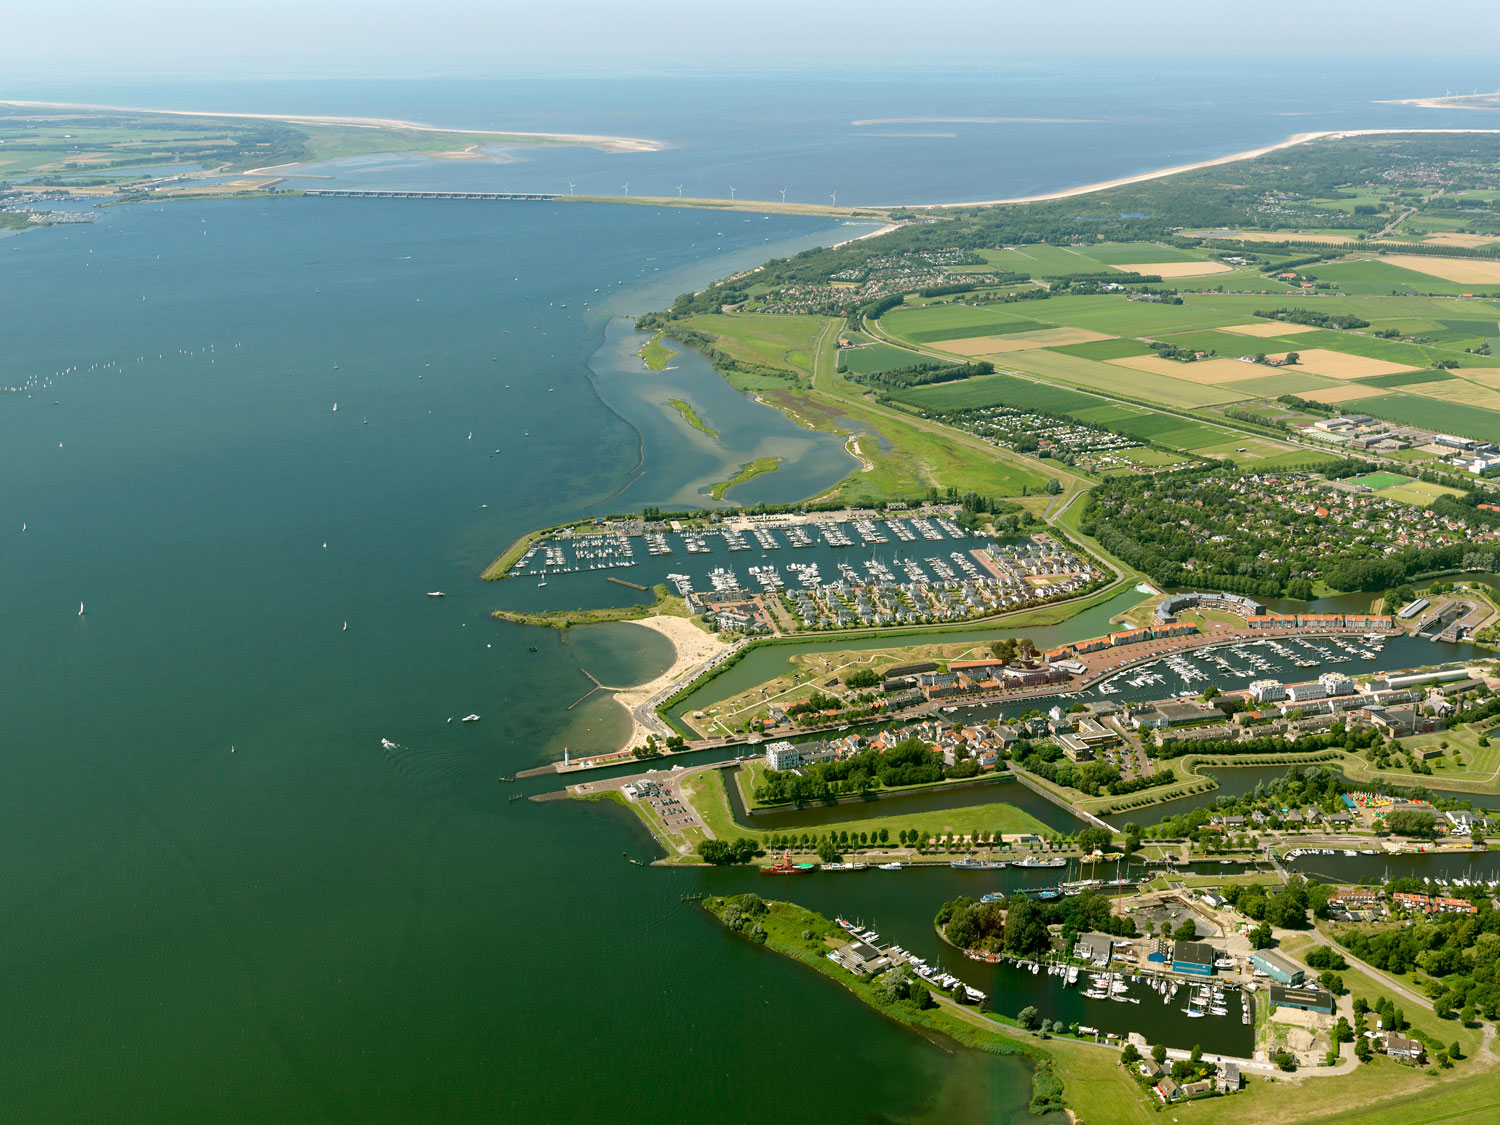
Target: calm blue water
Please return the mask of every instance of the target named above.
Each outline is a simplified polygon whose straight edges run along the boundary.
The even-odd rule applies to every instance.
[[[512,152],[518,163],[488,164],[362,158],[336,171],[350,185],[565,191],[570,180],[581,194],[618,194],[627,181],[633,194],[703,196],[777,199],[784,187],[789,201],[875,204],[1006,197],[1088,183],[1238,151],[1314,129],[1372,127],[1485,127],[1476,113],[1374,104],[1494,82],[1490,70],[1468,59],[1381,65],[1370,60],[1258,60],[1240,73],[1184,58],[1040,61],[983,71],[957,67],[950,74],[807,75],[541,79],[204,81],[24,83],[9,96],[189,109],[392,117],[466,129],[548,131],[650,137],[675,146],[664,152],[610,155],[591,150],[539,149]]]
[[[1024,1120],[1025,1069],[1013,1061],[950,1055],[877,1019],[839,990],[727,937],[676,896],[753,876],[628,867],[651,846],[622,810],[512,801],[495,776],[622,735],[623,713],[597,697],[567,709],[589,687],[581,668],[612,684],[648,679],[668,663],[666,643],[634,625],[545,635],[495,624],[478,570],[522,529],[627,506],[678,502],[768,450],[789,460],[740,494],[772,501],[817,492],[848,469],[836,440],[810,434],[740,396],[687,356],[664,378],[640,373],[624,318],[741,267],[864,230],[824,221],[640,208],[270,199],[109,208],[94,226],[40,230],[0,241],[0,308],[5,309],[0,405],[0,889],[7,907],[0,952],[12,975],[0,1052],[7,1115],[18,1120],[203,1119],[286,1120],[701,1120],[705,1104],[722,1120]],[[1438,123],[1445,116],[1367,105],[1367,98],[1428,93],[1422,74],[1395,90],[1359,73],[1122,82],[1118,75],[1027,72],[1000,77],[864,79],[28,85],[8,96],[201,108],[409,117],[450,126],[625,133],[668,139],[669,151],[619,157],[570,148],[528,151],[518,163],[371,162],[343,173],[354,182],[617,190],[755,195],[848,202],[995,196],[1088,181],[1219,153],[1327,124]],[[817,1083],[765,1082],[766,1046],[822,1059]],[[873,117],[1071,117],[1085,123],[852,125]],[[908,931],[923,928],[949,887],[903,879]],[[667,389],[699,406],[723,437],[704,443],[663,404]],[[679,1100],[683,1062],[694,1076],[692,1097]],[[837,904],[858,909],[858,883]]]

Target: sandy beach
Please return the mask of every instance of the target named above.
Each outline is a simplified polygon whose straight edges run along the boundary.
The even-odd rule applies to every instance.
[[[1063,199],[1136,183],[1153,180],[1205,168],[1252,159],[1287,148],[1322,139],[1341,139],[1360,136],[1412,134],[1497,133],[1500,129],[1480,129],[1450,128],[1420,129],[1367,129],[1303,132],[1295,134],[1280,142],[1203,161],[1173,166],[1144,173],[1031,196],[989,200],[920,205],[932,209],[1017,204]]]
[[[629,622],[657,631],[673,643],[676,655],[671,667],[647,683],[613,692],[614,699],[630,711],[633,727],[623,749],[642,745],[649,734],[663,735],[663,724],[654,715],[653,706],[656,696],[669,686],[681,680],[691,679],[705,664],[727,651],[728,646],[715,635],[706,632],[684,617],[658,615]]]
[[[320,125],[332,125],[448,133],[516,139],[533,143],[557,143],[596,147],[612,153],[660,151],[670,146],[662,142],[648,139],[598,135],[459,129],[452,129],[428,124],[397,119],[316,115],[286,115],[255,113],[192,111],[94,104],[9,100],[0,99],[0,104],[23,108],[104,111],[147,113],[189,117],[264,120]]]
[[[1479,110],[1493,110],[1500,109],[1500,95],[1493,94],[1481,95],[1452,95],[1405,99],[1383,100],[1377,104],[1410,105],[1425,108]],[[1497,98],[1496,104],[1473,104],[1476,97],[1486,97]]]

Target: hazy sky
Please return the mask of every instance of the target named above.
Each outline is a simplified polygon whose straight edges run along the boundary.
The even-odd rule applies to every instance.
[[[1238,69],[1255,65],[1255,54],[1411,53],[1432,57],[1492,54],[1500,22],[1500,0],[1446,0],[1417,6],[1402,0],[1047,0],[862,0],[836,3],[813,0],[762,0],[729,4],[706,0],[539,0],[529,3],[446,0],[135,0],[77,0],[67,5],[10,4],[0,39],[0,62],[11,75],[52,75],[139,72],[209,76],[311,75],[343,72],[430,73],[446,67],[495,74],[568,69],[618,72],[818,64],[842,68],[866,64],[1003,61],[1038,54],[1095,53],[1164,54],[1197,49],[1226,52]]]

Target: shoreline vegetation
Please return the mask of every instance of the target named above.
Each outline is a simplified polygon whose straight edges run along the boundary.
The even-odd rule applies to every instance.
[[[667,365],[677,352],[663,343],[663,333],[657,332],[643,344],[637,354],[642,360],[647,369],[653,371],[662,371],[667,369]]]
[[[722,500],[727,492],[733,487],[751,480],[756,476],[778,470],[783,461],[781,456],[770,456],[755,459],[742,465],[738,473],[729,479],[712,485],[709,490],[709,494],[713,500]],[[714,431],[707,431],[715,436]]]
[[[668,399],[668,403],[682,418],[686,422],[695,429],[712,438],[718,438],[718,431],[707,424],[698,414],[692,404],[683,399],[676,397]],[[713,498],[720,499],[723,493],[718,493]]]

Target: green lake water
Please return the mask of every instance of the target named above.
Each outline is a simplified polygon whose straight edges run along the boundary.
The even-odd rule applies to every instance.
[[[0,395],[0,880],[8,1017],[0,1030],[0,1087],[9,1120],[502,1121],[1023,1120],[1030,1086],[1019,1060],[951,1052],[888,1023],[806,969],[739,942],[679,895],[720,885],[721,874],[631,867],[621,854],[652,855],[652,844],[628,813],[610,806],[508,800],[546,784],[498,785],[497,777],[623,732],[624,714],[599,696],[565,711],[589,686],[581,668],[613,684],[649,678],[670,659],[665,642],[634,625],[553,634],[494,623],[497,590],[475,576],[521,530],[621,504],[667,500],[764,442],[804,444],[776,487],[817,491],[842,458],[775,413],[739,399],[734,448],[682,444],[638,435],[675,427],[675,415],[590,373],[610,320],[746,264],[845,235],[827,222],[786,218],[743,224],[705,213],[449,202],[260,200],[111,208],[94,227],[61,227],[4,240],[0,289],[8,329],[0,385],[31,388]],[[768,1060],[816,1060],[816,1081],[766,1081]],[[931,918],[942,889],[911,883],[912,919]],[[705,371],[702,398],[724,412],[724,387]]]

